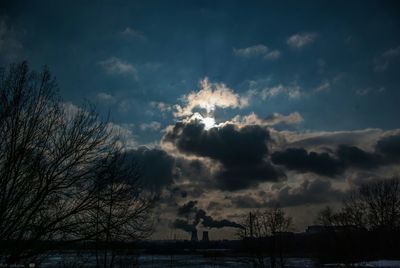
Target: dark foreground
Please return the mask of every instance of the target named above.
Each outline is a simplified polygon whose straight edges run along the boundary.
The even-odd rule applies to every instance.
[[[142,267],[146,268],[165,267],[223,267],[229,267],[246,268],[255,267],[254,260],[251,256],[212,256],[205,254],[171,255],[145,255],[136,256],[134,255],[122,256],[117,256],[114,267]],[[51,254],[44,256],[39,265],[35,267],[95,267],[96,260],[93,253],[87,252],[83,254],[71,251],[65,251]],[[312,267],[349,267],[350,264],[353,267],[400,267],[400,260],[387,260],[361,261],[354,263],[331,263],[321,264],[316,260],[308,258],[286,258],[284,266],[289,268]],[[268,268],[268,259],[266,259],[267,266]]]
[[[116,242],[104,244],[94,241],[85,241],[78,244],[58,241],[49,242],[41,242],[34,245],[35,252],[41,252],[23,263],[17,262],[15,267],[24,267],[34,262],[36,267],[95,267],[106,255],[107,262],[112,259],[113,267],[269,267],[272,262],[277,267],[400,267],[400,237],[398,232],[371,232],[346,228],[342,230],[325,230],[321,232],[297,233],[282,233],[269,237],[260,239],[254,238],[246,238],[242,240],[206,241],[147,241],[127,243]],[[24,241],[4,242],[0,243],[2,249],[19,245]]]

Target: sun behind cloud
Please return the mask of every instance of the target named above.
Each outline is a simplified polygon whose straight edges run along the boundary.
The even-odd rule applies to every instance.
[[[207,130],[208,130],[214,127],[218,127],[218,125],[217,125],[214,117],[210,116],[203,116],[199,113],[197,112],[193,114],[187,121],[188,122],[196,121],[199,122],[204,125],[204,129]]]
[[[204,125],[204,129],[207,130],[208,130],[216,126],[215,118],[211,117],[206,117],[201,120],[201,121]]]

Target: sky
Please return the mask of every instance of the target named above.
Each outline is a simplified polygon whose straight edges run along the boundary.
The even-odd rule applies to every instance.
[[[189,229],[209,230],[211,239],[234,238],[237,222],[250,210],[267,208],[279,203],[294,219],[296,232],[313,222],[317,211],[325,206],[338,204],[350,189],[370,180],[398,175],[400,170],[400,132],[399,128],[400,100],[400,6],[398,1],[140,1],[35,1],[3,0],[0,4],[0,66],[27,60],[33,69],[39,70],[46,65],[57,79],[59,92],[66,104],[80,107],[86,102],[94,103],[101,114],[109,114],[112,125],[123,137],[126,151],[133,161],[142,163],[145,186],[161,195],[156,209],[158,217],[154,239],[187,238]],[[188,222],[188,215],[196,216]]]

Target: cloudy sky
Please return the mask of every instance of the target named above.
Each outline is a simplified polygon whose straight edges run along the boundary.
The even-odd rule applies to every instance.
[[[143,176],[148,188],[160,193],[158,228],[153,238],[168,238],[174,234],[187,239],[187,228],[209,229],[211,238],[232,238],[241,215],[252,209],[269,207],[279,203],[293,217],[297,231],[312,223],[316,211],[325,205],[338,203],[349,189],[369,180],[400,174],[400,104],[399,76],[400,60],[400,4],[395,1],[282,1],[278,3],[263,1],[4,1],[0,2],[0,65],[27,60],[35,70],[46,64],[57,78],[60,94],[69,106],[79,106],[86,101],[94,102],[102,114],[110,113],[113,126],[119,130],[125,141],[127,153],[144,167]],[[187,221],[188,212],[196,216],[191,223]]]

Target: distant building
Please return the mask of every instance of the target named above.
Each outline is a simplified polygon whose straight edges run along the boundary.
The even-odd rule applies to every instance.
[[[354,225],[333,226],[316,225],[312,225],[307,227],[306,232],[308,234],[317,234],[327,232],[349,232],[362,231],[366,231],[366,229],[365,228],[361,228]]]
[[[209,232],[207,231],[203,231],[202,241],[207,242],[209,241]]]
[[[330,226],[318,225],[310,225],[312,226],[308,226],[306,230],[306,233],[311,234],[315,234],[325,232],[330,230]]]
[[[191,234],[191,241],[198,241],[198,237],[197,230],[193,230]]]

